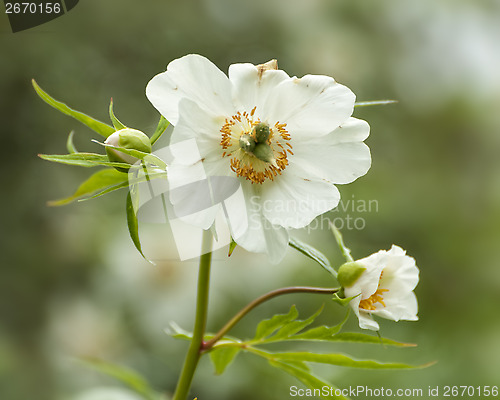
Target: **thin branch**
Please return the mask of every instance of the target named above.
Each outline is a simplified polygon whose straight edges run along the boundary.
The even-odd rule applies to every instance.
[[[340,290],[337,288],[330,288],[308,287],[296,286],[294,287],[287,287],[274,290],[259,297],[251,302],[236,314],[219,330],[214,337],[202,345],[202,351],[205,352],[209,350],[214,346],[216,342],[223,338],[243,317],[259,305],[275,297],[287,294],[298,293],[305,293],[328,294],[332,295]]]

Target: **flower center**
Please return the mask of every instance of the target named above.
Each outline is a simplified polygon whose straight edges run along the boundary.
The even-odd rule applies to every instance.
[[[221,134],[220,144],[223,150],[222,157],[230,157],[230,168],[239,176],[256,183],[261,184],[267,179],[273,180],[276,176],[281,174],[288,164],[288,154],[293,155],[292,147],[289,142],[291,138],[286,128],[286,123],[276,122],[272,127],[255,116],[256,106],[249,112],[238,112],[231,117],[226,119],[224,124],[220,130]]]
[[[385,308],[385,303],[383,299],[383,293],[390,291],[387,289],[379,289],[381,288],[377,289],[375,293],[373,294],[368,298],[360,301],[359,306],[359,308],[361,308],[365,310],[376,310],[376,308],[374,304],[379,303],[383,305]]]

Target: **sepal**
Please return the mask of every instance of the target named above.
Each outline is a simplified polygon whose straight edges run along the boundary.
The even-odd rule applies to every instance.
[[[75,110],[69,107],[65,104],[53,98],[47,93],[41,89],[34,79],[32,79],[32,84],[36,92],[40,98],[48,104],[64,114],[65,114],[79,121],[105,138],[112,134],[115,130],[114,128],[81,112]]]
[[[357,262],[347,262],[340,267],[338,271],[338,278],[337,276],[338,281],[342,287],[351,287],[359,278],[366,270],[365,266]]]

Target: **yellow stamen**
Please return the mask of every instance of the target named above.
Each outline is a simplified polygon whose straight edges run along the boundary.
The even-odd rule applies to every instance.
[[[281,174],[288,164],[288,155],[293,155],[292,149],[292,145],[287,142],[291,140],[290,135],[286,129],[286,123],[275,122],[274,126],[269,128],[269,136],[265,143],[270,146],[273,153],[273,157],[272,161],[263,161],[250,152],[245,151],[240,147],[239,140],[242,135],[255,135],[254,128],[257,124],[261,123],[260,119],[254,117],[256,110],[256,106],[249,112],[238,112],[230,118],[226,119],[224,125],[220,128],[221,136],[220,144],[223,150],[222,157],[230,157],[230,168],[235,172],[237,176],[242,177],[254,183],[262,184],[265,180],[270,179],[272,182],[276,176]]]
[[[386,305],[383,299],[383,293],[390,291],[387,289],[379,289],[381,288],[377,289],[375,293],[373,294],[368,298],[360,301],[359,306],[359,308],[370,311],[372,310],[376,310],[376,308],[374,304],[379,303],[386,307]]]

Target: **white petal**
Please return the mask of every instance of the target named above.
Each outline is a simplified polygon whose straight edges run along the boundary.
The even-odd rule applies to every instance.
[[[302,137],[296,141],[292,140],[294,155],[290,158],[290,162],[299,166],[305,171],[314,176],[332,183],[341,184],[349,183],[361,176],[365,175],[371,165],[370,149],[362,141],[369,135],[369,126],[365,121],[353,118],[349,118],[348,122],[327,135],[322,137],[304,140]]]
[[[402,256],[406,255],[406,251],[400,247],[396,245],[393,244],[390,250],[388,250],[388,253],[392,255],[398,256]]]
[[[418,310],[418,305],[416,297],[413,292],[407,293],[406,296],[390,296],[388,291],[384,296],[385,307],[378,307],[377,303],[377,310],[373,310],[373,314],[378,316],[396,321],[403,320],[418,320],[417,314]]]
[[[350,117],[347,121],[340,126],[331,133],[330,134],[332,143],[361,142],[367,139],[369,135],[370,131],[370,126],[366,121],[362,120],[352,117]]]
[[[373,319],[369,313],[360,309],[359,306],[361,300],[361,296],[357,296],[351,300],[350,305],[353,310],[358,318],[359,322],[359,325],[362,329],[379,330],[379,324],[375,321]],[[352,286],[351,288],[345,288],[345,293],[346,297],[352,297],[360,293],[359,291],[356,293],[352,292]],[[350,294],[348,294],[348,289],[351,289]]]
[[[267,253],[272,263],[278,263],[284,256],[288,245],[289,237],[288,232],[283,228],[272,224],[262,215],[262,207],[259,195],[255,193],[255,187],[250,183],[245,181],[241,183],[245,195],[246,207],[246,212],[248,216],[248,231],[235,241],[245,249],[252,252]]]
[[[220,144],[221,136],[220,130],[224,123],[224,118],[215,116],[209,112],[200,108],[197,104],[190,100],[182,99],[179,106],[180,114],[180,118],[172,133],[171,143],[176,143],[188,140],[195,140],[200,155],[202,159],[213,162],[216,161],[222,161],[229,167],[229,159],[223,160],[222,156],[223,150]],[[213,173],[207,175],[215,176]]]
[[[375,293],[378,288],[381,273],[382,273],[383,266],[368,257],[357,261],[356,262],[363,265],[366,269],[361,275],[354,283],[353,285],[344,289],[346,297],[350,297],[358,295],[360,293],[359,299],[363,300],[368,298]]]
[[[417,286],[419,279],[419,270],[415,263],[415,259],[405,254],[404,250],[394,245],[387,253],[387,258],[385,262],[384,274],[381,280],[381,287],[386,288],[394,295],[405,296]]]
[[[353,111],[355,96],[350,89],[335,82],[333,78],[319,75],[307,75],[302,78],[290,78],[280,83],[268,98],[261,118],[272,123],[276,121],[287,124],[287,129],[292,137],[301,137],[310,138],[328,134],[347,121]]]
[[[229,78],[233,86],[233,101],[241,106],[245,110],[249,111],[257,106],[257,113],[263,111],[265,102],[270,94],[280,82],[289,78],[288,74],[281,70],[268,70],[260,74],[257,67],[248,63],[244,64],[234,64],[229,67]]]
[[[231,100],[231,84],[227,76],[210,61],[202,56],[192,54],[173,61],[169,64],[166,71],[153,77],[146,87],[146,94],[149,100],[153,105],[167,120],[176,126],[179,116],[179,103],[181,99],[187,98],[193,101],[216,116],[231,116],[235,112]]]
[[[340,195],[337,188],[333,185],[327,182],[315,181],[300,176],[298,170],[292,166],[289,166],[284,173],[273,181],[267,182],[262,191],[263,209],[264,215],[271,223],[282,226],[286,228],[301,228],[308,225],[314,218],[336,207],[340,199]]]
[[[379,330],[379,325],[376,321],[375,322],[370,314],[370,313],[365,312],[361,311],[358,316],[359,320],[359,324],[360,328],[365,329],[367,329],[375,331]]]

